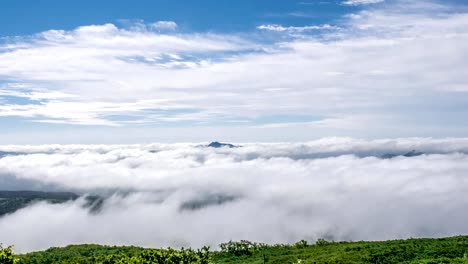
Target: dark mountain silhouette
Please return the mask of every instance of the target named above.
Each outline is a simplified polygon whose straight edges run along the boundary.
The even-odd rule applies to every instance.
[[[216,148],[220,148],[225,147],[232,148],[236,147],[235,145],[227,143],[223,143],[215,141],[216,142],[212,142],[207,146],[209,147]]]
[[[81,196],[71,192],[53,192],[31,191],[0,191],[0,217],[7,214],[16,212],[18,210],[26,207],[36,202],[44,201],[50,203],[62,203],[75,200]],[[103,202],[103,198],[98,196],[85,196],[86,202],[84,207],[89,208],[91,212],[98,212],[101,207]]]
[[[399,154],[389,153],[382,155],[381,158],[385,159],[389,159],[400,156],[408,157],[412,157],[419,156],[424,154],[423,152],[419,152],[415,150],[412,150],[406,153]]]
[[[181,204],[180,209],[181,210],[191,210],[193,211],[205,208],[211,206],[221,205],[227,203],[235,201],[239,199],[240,199],[240,197],[232,195],[218,194],[213,194],[211,195],[207,195],[203,197],[200,197],[196,199],[186,201]]]

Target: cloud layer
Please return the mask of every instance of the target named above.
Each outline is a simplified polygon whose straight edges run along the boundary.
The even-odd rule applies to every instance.
[[[0,236],[3,243],[16,245],[17,250],[27,251],[74,243],[130,244],[149,246],[190,246],[213,245],[232,239],[246,239],[271,243],[288,243],[303,239],[312,241],[322,237],[338,240],[383,239],[464,234],[468,232],[466,221],[468,183],[466,177],[468,169],[468,139],[408,139],[367,141],[344,138],[330,138],[305,143],[245,144],[237,148],[208,148],[203,144],[96,145],[1,146],[1,151],[10,153],[0,159],[0,178],[7,178],[10,183],[17,181],[15,188],[29,188],[32,181],[38,189],[70,190],[80,193],[98,193],[108,197],[100,213],[92,213],[83,207],[83,200],[61,204],[38,203],[0,219]],[[424,152],[422,156],[381,159],[382,154],[403,154],[412,150]]]

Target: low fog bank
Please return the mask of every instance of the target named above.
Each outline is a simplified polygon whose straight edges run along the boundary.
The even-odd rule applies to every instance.
[[[290,243],[303,239],[311,241],[321,238],[340,240],[378,240],[414,237],[437,237],[468,233],[468,154],[468,139],[408,139],[367,141],[340,138],[322,140],[299,144],[242,144],[237,148],[209,148],[202,144],[172,144],[88,146],[84,145],[68,146],[1,146],[0,151],[17,154],[0,157],[0,182],[8,182],[17,189],[33,186],[46,189],[72,190],[82,194],[100,194],[107,198],[98,210],[90,210],[84,198],[60,204],[37,203],[0,218],[0,239],[5,244],[14,244],[16,249],[23,252],[76,243],[127,244],[155,247],[216,245],[225,241],[244,239],[269,243]],[[414,157],[399,156],[389,159],[381,159],[384,154],[402,154],[412,150],[425,153]]]
[[[382,155],[388,153],[402,153],[414,150],[422,151],[426,153],[442,153],[459,152],[468,153],[468,138],[409,138],[387,139],[366,140],[342,137],[332,137],[317,140],[299,143],[240,143],[234,145],[242,147],[228,150],[230,154],[246,158],[283,156],[296,157],[307,156],[313,154],[318,157],[351,154],[362,156]],[[58,144],[44,145],[0,145],[0,157],[8,155],[17,155],[37,153],[50,154],[74,154],[88,151],[103,154],[117,149],[136,150],[142,150],[154,152],[165,151],[176,151],[193,153],[197,149],[205,153],[209,150],[209,143],[176,143],[172,144],[154,143],[152,144],[114,145],[62,145]],[[217,152],[226,152],[217,150]]]

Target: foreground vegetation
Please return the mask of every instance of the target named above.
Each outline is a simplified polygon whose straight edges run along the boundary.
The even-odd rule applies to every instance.
[[[249,263],[253,264],[270,263],[282,264],[291,263],[402,263],[410,264],[415,263],[468,263],[468,236],[457,236],[457,237],[434,239],[415,239],[374,242],[330,242],[320,239],[316,244],[310,245],[305,241],[301,241],[293,245],[269,245],[253,243],[248,241],[230,242],[221,244],[219,251],[210,252],[206,247],[199,250],[184,249],[180,250],[168,249],[147,249],[139,247],[125,247],[90,245],[75,245],[62,248],[53,248],[43,251],[14,256],[10,248],[0,248],[0,263],[16,264],[45,263],[78,263],[82,264],[93,263],[109,264],[114,263],[133,263],[143,264],[150,263],[179,264],[206,264],[211,263],[228,264]]]
[[[0,264],[14,264],[18,263],[19,260],[15,256],[11,248],[12,247],[3,248],[1,244],[0,245]]]

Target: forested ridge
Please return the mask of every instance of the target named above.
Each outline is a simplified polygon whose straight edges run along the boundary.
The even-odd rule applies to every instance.
[[[404,263],[408,264],[423,263],[468,263],[468,236],[456,236],[456,237],[432,239],[414,239],[373,242],[360,241],[356,242],[340,242],[326,241],[322,239],[311,245],[304,241],[300,241],[292,245],[286,245],[282,244],[270,245],[245,241],[232,241],[221,244],[217,251],[210,251],[207,246],[197,250],[189,249],[154,249],[130,246],[107,246],[87,244],[81,245],[75,245],[59,248],[52,248],[42,251],[19,255],[15,255],[10,247],[1,248],[0,255],[0,264],[22,264],[45,263],[55,264],[78,263],[82,264],[95,263],[105,264],[118,263],[127,263],[144,264],[148,263],[169,264],[211,264],[264,263],[362,263]]]

